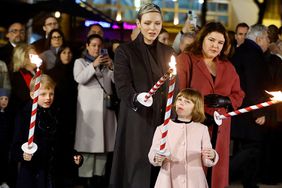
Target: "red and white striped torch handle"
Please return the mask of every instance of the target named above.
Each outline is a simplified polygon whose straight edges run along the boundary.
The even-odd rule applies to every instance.
[[[166,143],[167,133],[168,133],[168,129],[167,125],[170,119],[171,113],[171,111],[173,99],[174,90],[175,86],[175,82],[176,80],[174,75],[169,77],[169,89],[167,97],[166,109],[164,121],[162,129],[162,136],[161,140],[160,151],[164,151]]]
[[[151,96],[155,94],[155,93],[163,84],[169,77],[172,71],[172,69],[170,68],[167,73],[162,76],[158,81],[150,90],[145,96],[145,97],[144,101],[146,102]]]
[[[270,106],[271,105],[275,104],[280,101],[278,101],[272,100],[274,101],[269,101],[254,105],[240,109],[224,114],[220,115],[219,118],[220,119],[224,119],[229,117],[238,115],[244,113],[259,109]]]
[[[28,148],[32,148],[33,144],[34,134],[36,119],[37,110],[38,104],[38,100],[40,84],[41,71],[38,69],[37,68],[36,75],[35,86],[34,91],[34,95],[32,107],[30,123],[28,139]]]

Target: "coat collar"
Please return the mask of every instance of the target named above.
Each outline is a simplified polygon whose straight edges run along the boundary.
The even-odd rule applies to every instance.
[[[144,63],[145,68],[147,72],[151,72],[150,57],[149,51],[145,43],[144,42],[144,38],[141,32],[139,34],[135,40],[133,42],[134,47],[138,50],[135,51],[142,53],[137,53],[137,56],[139,60]],[[154,42],[156,46],[157,50],[157,60],[160,65],[163,65],[165,60],[165,55],[163,54],[164,52],[162,46],[162,44],[156,39]],[[163,74],[167,71],[164,69],[168,69],[168,61],[167,64],[164,68],[164,66],[160,66],[162,72]],[[153,80],[152,76],[151,74],[147,74],[149,80]],[[153,84],[155,83],[150,83]]]
[[[215,58],[216,68],[216,72],[217,74],[214,81],[201,55],[196,55],[193,64],[199,68],[199,69],[203,74],[209,81],[209,84],[214,88],[217,83],[220,79],[222,79],[224,72],[224,66],[221,66],[224,64],[222,64],[223,62],[218,59],[218,57]]]

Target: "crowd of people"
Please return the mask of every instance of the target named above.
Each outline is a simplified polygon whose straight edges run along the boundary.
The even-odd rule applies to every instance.
[[[281,141],[282,127],[282,107],[278,104],[223,120],[222,126],[218,126],[213,117],[214,112],[225,113],[269,100],[269,96],[265,91],[282,91],[282,28],[274,25],[266,26],[261,24],[249,25],[243,22],[238,24],[235,31],[228,31],[220,22],[211,22],[199,27],[188,18],[181,30],[171,42],[169,32],[162,27],[163,20],[161,9],[153,3],[142,5],[137,13],[136,26],[131,35],[131,41],[125,41],[120,44],[112,43],[105,39],[103,27],[97,23],[90,26],[83,45],[76,48],[64,36],[57,19],[51,15],[46,16],[41,28],[45,33],[42,38],[30,44],[26,43],[25,24],[17,22],[12,23],[7,29],[7,44],[0,48],[0,168],[0,188],[94,188],[148,188],[157,187],[164,188],[197,187],[226,188],[231,182],[240,180],[245,188],[257,188],[259,183],[276,184],[282,181],[280,170],[279,157],[281,152],[277,150]],[[143,93],[149,91],[168,70],[171,56],[176,56],[177,72],[172,104],[168,107],[169,84],[165,81],[152,96],[152,106],[145,106],[140,100]],[[22,149],[22,145],[28,141],[32,114],[32,103],[36,100],[38,104],[35,122],[34,141],[38,147],[37,151],[30,153]],[[30,61],[30,54],[38,55],[42,60],[40,82],[37,99],[34,89],[36,84],[36,65]],[[163,122],[169,107],[173,111],[168,122]],[[160,152],[160,146],[165,141],[165,153]]]

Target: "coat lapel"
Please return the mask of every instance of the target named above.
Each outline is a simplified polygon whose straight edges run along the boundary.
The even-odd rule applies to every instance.
[[[163,65],[161,67],[162,74],[163,74],[167,71],[169,66],[168,65],[169,62],[164,62],[168,60],[166,60],[166,55],[168,54],[163,54],[164,52],[162,48],[161,49],[161,45],[158,41],[157,46],[157,52],[158,60],[160,61],[159,64],[159,65]]]
[[[151,68],[150,63],[149,55],[146,53],[148,53],[146,49],[146,47],[143,41],[143,35],[140,33],[134,42],[136,50],[134,51],[139,52],[139,51],[142,53],[137,53],[137,56],[140,61],[137,62],[143,62],[145,68],[147,73],[150,72],[152,72]],[[152,74],[146,74],[148,78],[148,81],[153,81]],[[151,85],[154,83],[148,83],[150,86],[151,88]]]
[[[214,87],[214,81],[213,81],[209,71],[208,70],[208,69],[205,64],[204,61],[199,58],[197,58],[195,62],[195,67],[196,65],[203,74],[209,81],[210,84],[213,89]]]
[[[225,72],[223,63],[221,62],[216,58],[216,66],[217,64],[216,69],[216,74],[217,72],[216,78],[214,84],[214,85],[218,85],[218,82],[223,79],[224,79],[223,76]]]

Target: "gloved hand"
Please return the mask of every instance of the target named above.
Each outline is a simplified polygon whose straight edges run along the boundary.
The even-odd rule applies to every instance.
[[[218,108],[222,107],[227,108],[231,105],[231,101],[230,101],[229,97],[224,96],[216,94],[209,94],[204,97],[204,101],[207,106],[210,107],[214,108]]]

